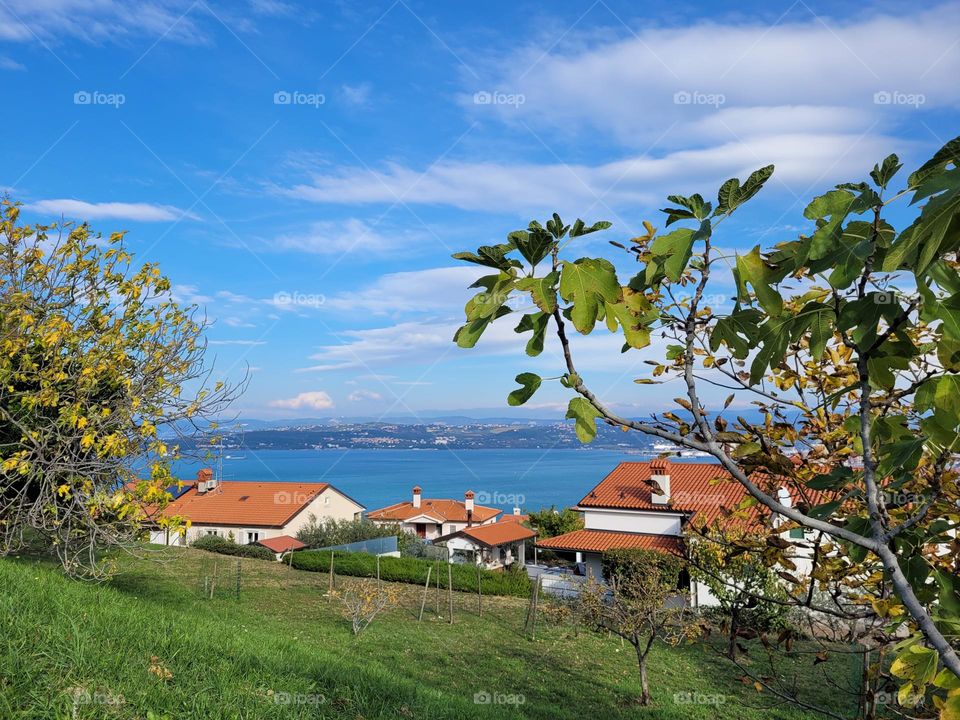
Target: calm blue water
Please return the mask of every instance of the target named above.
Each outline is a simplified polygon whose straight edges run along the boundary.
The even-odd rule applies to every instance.
[[[465,491],[474,490],[478,503],[510,511],[515,503],[525,510],[536,510],[552,504],[563,507],[574,504],[621,461],[647,458],[611,450],[582,450],[568,449],[546,450],[517,449],[461,450],[284,450],[234,451],[225,454],[223,461],[224,480],[329,482],[368,508],[373,509],[410,498],[413,485],[422,486],[424,497],[462,498]],[[180,463],[175,469],[179,477],[192,479],[200,467],[216,465],[208,461],[203,463]]]

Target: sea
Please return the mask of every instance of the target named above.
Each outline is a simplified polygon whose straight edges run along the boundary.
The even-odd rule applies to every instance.
[[[411,498],[412,486],[421,485],[424,498],[462,498],[466,491],[473,490],[478,504],[496,507],[508,512],[518,506],[525,512],[552,506],[560,508],[574,505],[621,461],[644,461],[651,456],[604,449],[402,449],[245,450],[224,451],[223,456],[197,461],[180,461],[174,468],[176,477],[192,479],[201,467],[212,467],[225,481],[302,482],[329,483],[371,510]],[[689,458],[703,462],[709,458]]]

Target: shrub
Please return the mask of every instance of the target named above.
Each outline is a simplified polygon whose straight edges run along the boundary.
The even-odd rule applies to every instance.
[[[316,516],[311,515],[306,526],[297,532],[297,539],[304,543],[310,548],[320,548],[397,535],[397,529],[392,527],[383,527],[365,518],[346,520],[340,520],[332,518],[325,518],[319,521]]]
[[[192,547],[203,550],[226,555],[268,560],[275,560],[275,554],[267,548],[259,545],[240,545],[229,539],[213,535],[206,535],[192,542]]]
[[[428,568],[432,566],[433,562],[411,557],[380,557],[380,576],[384,581],[399,582],[423,585],[427,578]],[[503,572],[480,569],[481,590],[484,594],[529,597],[532,582],[524,571]],[[337,553],[334,558],[334,569],[337,574],[358,577],[376,577],[376,556],[365,553]],[[330,567],[330,551],[307,550],[294,553],[292,559],[292,567],[305,571],[326,572]],[[453,564],[452,569],[453,589],[466,592],[477,592],[477,568],[473,565]],[[441,586],[446,586],[448,579],[447,569],[441,567],[439,579]],[[431,575],[431,585],[436,581],[436,575]]]

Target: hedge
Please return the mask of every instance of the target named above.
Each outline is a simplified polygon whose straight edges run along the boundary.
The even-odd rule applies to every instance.
[[[275,560],[275,554],[267,548],[259,545],[240,545],[226,538],[212,535],[206,535],[196,540],[191,544],[194,548],[226,555],[260,559],[269,560]]]
[[[484,594],[529,597],[532,585],[526,572],[521,570],[495,571],[480,569],[481,590]],[[411,557],[385,557],[380,557],[380,576],[382,580],[423,585],[427,578],[428,568],[434,566],[434,562]],[[339,575],[362,577],[376,577],[376,556],[366,553],[347,553],[335,552],[334,571]],[[316,572],[328,572],[330,567],[330,551],[303,550],[292,555],[292,568]],[[474,565],[452,564],[453,589],[466,592],[477,592],[477,570]],[[448,574],[445,567],[439,573],[441,587],[447,586]],[[435,573],[431,578],[431,586],[436,581]]]

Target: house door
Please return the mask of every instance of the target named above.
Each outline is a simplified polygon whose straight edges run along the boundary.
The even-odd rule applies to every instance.
[[[426,534],[426,523],[416,523],[416,533],[419,538],[425,538]]]

